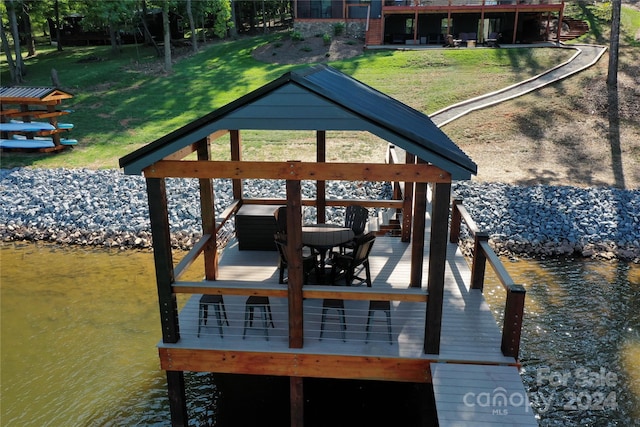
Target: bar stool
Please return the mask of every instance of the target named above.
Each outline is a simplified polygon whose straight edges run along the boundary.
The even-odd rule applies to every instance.
[[[383,311],[386,315],[386,320],[387,324],[388,334],[389,343],[392,344],[392,331],[391,320],[390,305],[390,301],[370,301],[369,304],[368,315],[366,327],[366,336],[365,343],[368,343],[370,334],[370,324],[376,311]]]
[[[212,305],[214,309],[214,313],[216,318],[220,336],[223,337],[223,331],[222,327],[225,322],[228,327],[229,324],[222,295],[202,295],[199,302],[199,308],[198,331],[197,336],[199,337],[202,325],[207,326],[208,310],[209,305]],[[224,317],[224,320],[221,318]]]
[[[323,305],[321,319],[321,323],[320,340],[322,340],[328,310],[333,309],[337,311],[338,313],[341,326],[341,333],[343,341],[346,342],[346,319],[344,307],[344,301],[340,299],[323,299]]]
[[[269,326],[275,328],[273,321],[272,314],[268,297],[264,296],[257,296],[253,295],[248,298],[245,304],[245,317],[243,335],[244,340],[247,329],[253,327],[254,311],[257,309],[261,311],[262,323],[262,327],[266,340],[269,340],[268,331]]]

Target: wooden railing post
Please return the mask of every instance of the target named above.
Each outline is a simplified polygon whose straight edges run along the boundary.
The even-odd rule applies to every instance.
[[[458,243],[459,239],[461,224],[462,217],[457,205],[462,205],[463,202],[461,198],[457,198],[452,201],[452,207],[450,229],[450,237],[449,239],[450,243]]]
[[[478,289],[483,290],[486,262],[486,254],[481,246],[481,242],[487,242],[489,237],[487,232],[476,232],[474,238],[474,244],[472,265],[471,278],[471,289]]]
[[[513,285],[507,289],[503,329],[501,349],[504,356],[514,357],[518,359],[524,310],[525,299],[526,291],[522,285]]]

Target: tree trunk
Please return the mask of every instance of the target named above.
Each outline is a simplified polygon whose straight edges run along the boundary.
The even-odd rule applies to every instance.
[[[235,2],[236,1],[232,0],[230,2],[231,14],[231,18],[232,24],[233,24],[229,30],[229,33],[231,37],[235,39],[238,35],[237,28],[237,22],[236,15]]]
[[[198,44],[196,31],[195,22],[193,16],[191,4],[191,0],[187,0],[186,5],[187,13],[189,21],[191,33],[192,49],[195,54],[198,50]]]
[[[16,68],[12,53],[4,30],[4,26],[0,24],[0,36],[2,43],[3,49],[6,55],[10,76],[12,82],[16,83]]]
[[[15,10],[15,0],[8,0],[6,4],[7,6],[9,20],[13,38],[14,39],[15,61],[15,83],[18,84],[23,82],[23,76],[25,75],[24,64],[22,59],[19,34],[16,15]]]
[[[117,29],[115,27],[113,23],[109,23],[109,30],[111,47],[112,53],[119,53],[120,51],[118,39]]]
[[[609,140],[612,158],[612,167],[614,174],[615,182],[618,187],[624,188],[625,184],[624,175],[622,165],[622,158],[620,142],[620,122],[619,113],[618,80],[617,76],[618,70],[618,62],[620,27],[621,0],[612,0],[612,14],[609,56],[607,83],[608,102]]]
[[[58,0],[55,0],[54,11],[55,9],[56,29],[56,33],[57,51],[60,52],[62,51],[62,44],[60,26],[59,5]]]
[[[23,4],[23,21],[25,30],[25,34],[27,47],[29,57],[36,55],[35,42],[32,32],[32,26],[29,13],[29,9],[30,3],[25,1]]]
[[[172,73],[171,47],[171,39],[169,17],[169,5],[168,0],[164,0],[162,14],[164,34],[164,68],[167,73]]]

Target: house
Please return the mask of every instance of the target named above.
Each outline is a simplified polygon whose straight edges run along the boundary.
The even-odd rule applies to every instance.
[[[364,39],[367,46],[390,44],[444,44],[448,34],[457,40],[471,40],[481,44],[498,36],[503,43],[526,43],[549,40],[552,21],[562,22],[565,0],[342,0],[294,0],[294,28],[306,37],[326,33],[333,34],[333,25],[344,22],[348,35]]]
[[[508,375],[522,389],[517,367],[524,289],[507,287],[505,326],[502,336],[479,288],[467,290],[468,267],[456,245],[448,242],[451,181],[471,179],[478,167],[425,115],[329,66],[321,65],[290,72],[260,88],[119,159],[125,174],[143,174],[147,184],[163,342],[158,345],[161,368],[166,369],[173,426],[188,425],[184,379],[184,371],[285,377],[289,379],[291,426],[304,426],[304,383],[307,378],[355,379],[438,384],[450,369],[479,369],[479,380],[493,381],[487,366],[509,370]],[[371,286],[328,286],[325,280],[304,284],[302,208],[316,208],[319,227],[323,228],[326,206],[348,206],[356,204],[396,211],[402,228],[398,237],[378,235],[370,255]],[[199,180],[203,236],[177,264],[171,245],[168,196],[164,183],[168,177]],[[301,130],[315,135],[318,161],[242,161],[242,130]],[[233,220],[237,231],[243,210],[249,208],[259,225],[257,230],[276,226],[275,211],[285,210],[287,281],[283,284],[278,277],[278,251],[242,249],[234,239],[218,252],[218,231]],[[391,154],[387,161],[361,163],[327,162],[327,133],[335,131],[365,131],[376,135],[405,152],[405,160]],[[394,200],[330,199],[325,194],[326,181],[390,182],[394,184]],[[286,198],[258,197],[244,194],[243,181],[249,179],[278,180],[284,187]],[[369,340],[367,305],[372,301],[386,302],[387,326],[378,341]],[[324,302],[337,300],[344,302],[342,328],[325,337]],[[214,212],[214,179],[232,179],[234,200],[222,213]],[[230,161],[211,159],[210,148],[224,135],[229,135]],[[475,281],[482,282],[485,247],[479,241],[474,270]],[[301,181],[314,181],[317,190],[313,198],[302,198]],[[510,407],[509,412],[531,422],[532,412]],[[460,225],[460,208],[453,209],[452,238]],[[199,280],[184,280],[188,268],[197,268]],[[177,295],[192,294],[184,307],[178,310]],[[477,405],[464,410],[475,411],[486,409]],[[261,322],[254,310],[263,309]],[[259,307],[253,303],[257,296],[263,301]],[[440,400],[441,409],[449,404]]]

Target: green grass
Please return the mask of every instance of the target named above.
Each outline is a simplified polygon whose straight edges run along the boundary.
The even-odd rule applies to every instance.
[[[61,52],[48,48],[39,47],[37,56],[26,60],[28,73],[25,86],[50,86],[50,69],[56,69],[63,89],[75,95],[62,106],[76,111],[65,118],[77,127],[68,135],[79,140],[78,147],[56,154],[2,153],[2,167],[32,166],[37,167],[60,167],[117,168],[119,158],[277,78],[289,70],[307,65],[292,66],[260,63],[251,57],[251,50],[280,36],[276,35],[216,43],[205,47],[197,54],[176,61],[171,75],[164,74],[153,49],[140,46],[125,46],[121,54],[113,54],[108,47],[70,47]],[[370,51],[353,59],[331,63],[331,65],[427,114],[454,103],[504,87],[538,73],[567,59],[571,53],[562,49],[489,49],[406,51]],[[264,156],[264,143],[274,148],[281,147],[282,156],[290,156],[291,150],[307,144],[310,154],[314,143],[313,133],[269,132],[244,132],[243,145],[247,155]],[[6,60],[0,66],[2,81],[8,81]],[[371,137],[360,135],[347,140],[355,145]],[[219,156],[226,155],[227,147],[222,139]],[[340,133],[333,136],[343,140],[354,137]]]

